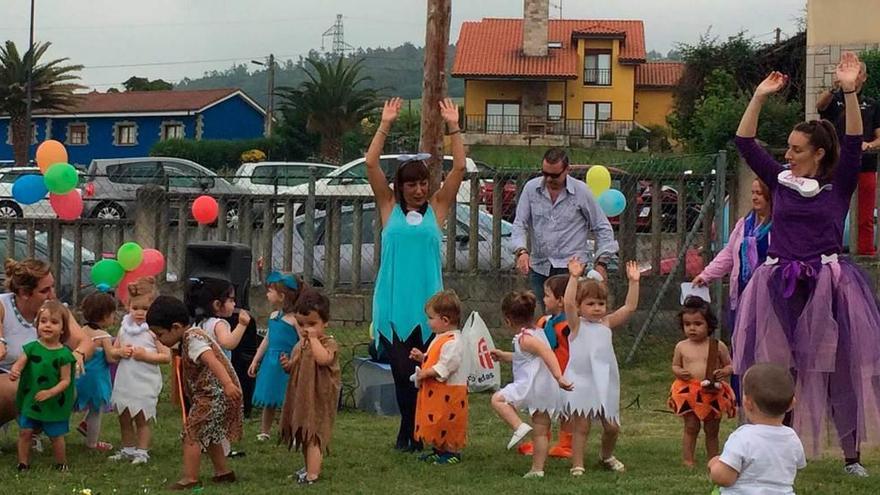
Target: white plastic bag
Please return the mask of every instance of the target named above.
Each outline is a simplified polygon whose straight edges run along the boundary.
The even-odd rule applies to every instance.
[[[465,355],[463,361],[463,366],[467,366],[468,372],[468,392],[480,392],[488,390],[498,390],[501,384],[500,369],[497,363],[492,360],[491,351],[495,349],[494,343],[485,323],[478,312],[472,312],[466,321],[462,329],[462,336],[465,347]]]

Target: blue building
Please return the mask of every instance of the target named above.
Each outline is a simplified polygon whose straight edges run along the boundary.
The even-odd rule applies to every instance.
[[[36,144],[47,139],[54,139],[63,143],[67,149],[70,163],[87,166],[93,159],[147,156],[154,143],[171,138],[200,139],[246,139],[263,136],[266,110],[239,89],[208,89],[210,90],[102,93],[94,92],[84,94],[76,106],[64,112],[35,111],[33,118],[35,133],[30,156],[34,156]],[[0,161],[13,160],[12,136],[9,117],[0,115]]]

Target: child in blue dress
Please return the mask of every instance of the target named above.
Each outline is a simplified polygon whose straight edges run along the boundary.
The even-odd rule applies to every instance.
[[[283,405],[289,377],[288,373],[281,367],[281,358],[290,356],[299,339],[294,310],[295,305],[304,284],[293,274],[285,274],[274,271],[267,276],[267,300],[277,310],[272,312],[268,321],[268,331],[257,351],[248,370],[248,375],[257,378],[252,401],[255,406],[263,408],[260,433],[256,436],[258,441],[268,441],[276,411]]]

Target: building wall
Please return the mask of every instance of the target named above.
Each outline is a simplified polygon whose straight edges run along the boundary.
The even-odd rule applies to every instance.
[[[240,97],[234,97],[206,110],[201,114],[203,119],[201,139],[248,139],[262,137],[264,129],[264,115]]]
[[[674,102],[672,88],[668,89],[640,89],[636,90],[635,95],[636,108],[635,113],[635,121],[645,126],[654,125],[668,126],[666,119],[667,115],[672,112]]]
[[[635,66],[623,65],[618,62],[620,44],[619,40],[578,40],[578,78],[568,83],[568,96],[565,101],[569,119],[583,119],[583,102],[612,102],[612,120],[633,120]],[[590,86],[584,85],[584,56],[587,49],[612,49],[611,80],[611,86]]]

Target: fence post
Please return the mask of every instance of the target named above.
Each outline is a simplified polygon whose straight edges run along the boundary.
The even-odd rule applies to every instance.
[[[619,218],[618,226],[619,246],[619,255],[622,262],[637,259],[636,219],[639,206],[636,199],[638,195],[638,180],[634,175],[626,174],[621,177],[621,192],[628,200],[624,211]]]
[[[73,276],[72,287],[73,285],[72,299],[71,303],[78,304],[80,296],[80,287],[82,283],[82,260],[83,238],[83,226],[82,222],[76,222],[74,225],[74,237],[73,268]]]
[[[358,198],[353,201],[351,251],[352,255],[351,264],[351,282],[353,291],[358,289],[361,283],[362,255],[363,221],[363,201]]]
[[[651,198],[651,255],[652,273],[658,276],[662,274],[661,265],[662,252],[663,230],[663,211],[662,182],[659,178],[655,178],[650,182]]]
[[[493,184],[492,205],[493,209],[492,224],[492,268],[498,272],[501,268],[502,247],[501,244],[501,231],[503,211],[502,193],[507,179],[496,173],[494,177]]]
[[[159,223],[160,211],[165,208],[168,203],[166,191],[160,186],[147,184],[136,191],[136,201],[133,230],[133,240],[145,248],[159,248],[159,243],[156,234],[159,228]]]
[[[309,169],[308,188],[308,195],[306,199],[305,205],[303,261],[303,276],[305,281],[310,284],[313,283],[314,265],[315,232],[314,225],[315,221],[316,189],[316,167],[310,165]]]
[[[722,247],[723,232],[724,224],[724,203],[726,192],[727,170],[727,154],[726,150],[720,150],[716,158],[715,175],[716,175],[715,206],[715,236],[713,253],[713,257],[719,253]],[[714,306],[719,323],[724,321],[723,314],[723,285],[720,279],[713,284],[713,297],[716,302]]]
[[[293,230],[295,218],[294,217],[294,203],[292,199],[288,197],[285,201],[283,222],[283,270],[289,272],[293,271]]]
[[[469,178],[471,187],[470,194],[469,214],[470,212],[468,242],[469,268],[472,273],[478,271],[479,265],[479,204],[480,184],[478,175],[474,174]],[[451,218],[447,214],[447,221],[451,220],[457,222],[457,208],[450,212]]]

